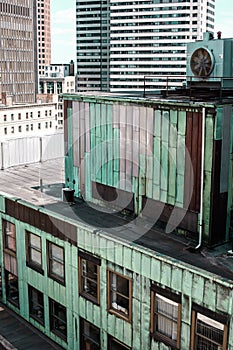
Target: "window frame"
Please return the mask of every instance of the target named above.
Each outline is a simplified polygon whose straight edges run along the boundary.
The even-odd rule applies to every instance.
[[[42,263],[42,240],[40,236],[30,231],[26,230],[25,229],[26,239],[26,265],[31,268],[37,271],[42,274],[44,274],[44,272]],[[41,262],[40,264],[35,261],[31,259],[31,251],[32,249],[41,254]],[[30,242],[30,235],[36,236],[40,241],[40,247],[32,246]]]
[[[3,243],[4,251],[10,253],[12,255],[16,256],[17,247],[16,246],[16,229],[15,224],[5,219],[2,219],[3,237]],[[13,230],[12,240],[14,241],[14,249],[10,248],[8,244],[7,243],[7,235],[6,231],[7,227],[7,224],[11,224],[14,229]]]
[[[28,289],[29,307],[29,317],[33,318],[35,320],[39,323],[44,326],[45,324],[45,314],[44,309],[45,311],[44,304],[44,297],[43,293],[30,285],[28,285]],[[33,308],[33,299],[32,294],[33,290],[37,295],[37,300],[40,293],[41,295],[39,296],[43,298],[42,299],[43,303],[42,304],[38,301],[35,302],[36,306],[38,309],[38,313],[42,310],[40,309],[44,310],[42,312],[43,317],[41,317],[32,312],[36,308]]]
[[[89,300],[97,304],[98,305],[100,305],[100,270],[101,260],[87,253],[80,251],[79,250],[78,263],[78,268],[79,288],[79,294]],[[84,261],[88,261],[86,262],[91,263],[97,267],[97,276],[96,281],[91,278],[87,276],[84,276],[82,269],[82,262]],[[83,279],[85,279],[90,280],[90,281],[95,283],[96,285],[97,292],[96,293],[96,297],[95,297],[89,293],[84,290],[83,289],[83,282],[82,284]]]
[[[65,285],[65,252],[64,247],[61,246],[50,241],[47,241],[47,255],[48,277],[52,278],[54,280],[63,285]],[[50,247],[55,246],[59,248],[63,251],[63,262],[62,262],[58,259],[54,259],[51,255],[52,248]],[[53,272],[52,271],[52,262],[54,261],[63,266],[63,277],[61,277]]]
[[[113,346],[112,342],[114,342],[118,344],[123,347],[124,350],[131,350],[131,348],[121,342],[117,339],[109,335],[108,336],[108,349],[111,350],[112,350],[112,344]]]
[[[87,349],[86,345],[93,345],[93,344],[97,347],[98,345],[98,349],[101,350],[101,335],[100,328],[95,326],[95,325],[80,317],[80,349]],[[85,323],[89,324],[91,327],[96,329],[99,330],[99,343],[95,342],[97,341],[90,336],[92,335],[85,334]],[[89,340],[89,344],[85,343]]]
[[[108,312],[117,316],[121,318],[130,323],[132,322],[132,278],[129,277],[108,268],[107,271],[107,292],[108,308]],[[112,286],[111,280],[111,276],[112,274],[116,274],[115,275],[124,279],[128,281],[128,285],[129,293],[128,297],[121,293],[116,291],[114,291],[117,295],[123,296],[123,298],[128,299],[129,306],[128,315],[124,315],[124,313],[112,307],[111,297],[113,290],[112,291],[111,284]]]
[[[198,336],[196,330],[197,321],[197,317],[198,313],[215,321],[222,324],[223,326],[223,337],[222,350],[227,350],[229,321],[228,316],[229,315],[217,313],[193,303],[192,308],[191,329],[191,344],[190,348],[191,350],[195,350],[196,348],[196,337]],[[212,339],[208,338],[207,339],[211,341],[211,340]]]
[[[150,329],[151,337],[152,337],[156,340],[164,343],[164,344],[172,347],[172,349],[180,349],[181,324],[181,295],[176,294],[169,289],[165,289],[160,287],[156,285],[152,285],[151,288],[151,314]],[[175,340],[172,339],[168,336],[157,330],[156,329],[155,314],[159,315],[160,313],[159,312],[155,312],[155,302],[156,294],[173,302],[177,303],[177,339]],[[166,316],[161,313],[162,317],[166,318],[166,317]],[[167,319],[169,319],[169,317],[167,317]]]
[[[17,276],[11,272],[5,269],[4,271],[5,283],[6,300],[10,303],[19,308],[19,285],[18,276]],[[10,291],[14,290],[13,291],[15,290],[17,294],[17,297],[16,302],[10,295]],[[9,276],[10,274],[17,283],[17,287],[13,286],[11,280],[10,281]]]
[[[67,341],[67,308],[61,304],[50,298],[49,299],[49,327],[50,331],[62,339],[66,341]],[[59,307],[62,309],[63,307],[65,314],[65,320],[64,320],[56,315],[54,311],[55,309],[55,307]],[[54,325],[53,327],[53,322],[55,325],[56,321],[60,321],[60,322],[65,324],[65,334],[61,331],[59,331]]]

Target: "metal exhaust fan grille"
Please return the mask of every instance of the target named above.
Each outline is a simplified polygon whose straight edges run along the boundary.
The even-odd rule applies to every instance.
[[[213,55],[207,49],[203,48],[197,48],[193,53],[190,60],[190,66],[192,71],[195,76],[202,77],[208,77],[212,71],[213,70],[214,62]]]

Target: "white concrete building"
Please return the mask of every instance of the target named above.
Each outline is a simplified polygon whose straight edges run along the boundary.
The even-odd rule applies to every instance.
[[[3,140],[3,139],[16,138],[28,136],[38,136],[43,135],[52,134],[56,131],[58,127],[57,116],[56,103],[45,103],[43,104],[28,104],[20,105],[22,104],[8,106],[0,105],[0,139]]]
[[[45,72],[44,76],[40,76],[39,81],[39,93],[37,96],[37,101],[40,100],[44,102],[51,102],[56,103],[57,117],[57,121],[58,129],[63,129],[63,102],[62,98],[59,94],[66,93],[75,93],[75,82],[74,67],[74,63],[72,60],[69,64],[52,64],[45,67]]]
[[[144,91],[144,77],[153,75],[156,77],[146,79],[146,90],[162,89],[167,83],[167,75],[169,79],[169,87],[180,86],[185,79],[186,67],[186,44],[191,41],[202,39],[203,32],[209,31],[213,33],[214,29],[215,0],[144,0],[134,1],[110,0],[103,3],[95,0],[91,0],[89,4],[83,0],[76,0],[77,32],[77,90],[99,90],[115,92],[135,91]]]

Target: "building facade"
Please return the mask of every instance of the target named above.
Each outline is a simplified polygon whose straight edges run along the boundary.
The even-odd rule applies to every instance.
[[[27,176],[23,176],[25,191],[18,192],[18,183],[12,184],[13,192],[9,192],[9,176],[1,183],[0,206],[0,235],[1,301],[27,321],[67,350],[95,348],[100,350],[167,350],[171,349],[190,350],[216,349],[233,350],[233,298],[232,257],[227,254],[227,244],[231,239],[230,221],[232,206],[232,149],[233,131],[232,127],[233,109],[232,99],[219,102],[188,101],[184,99],[118,97],[111,94],[81,93],[77,94],[64,94],[65,132],[65,191],[75,192],[76,199],[62,200],[56,197],[43,198],[40,191],[27,187]],[[48,167],[48,173],[42,172],[44,177],[51,176],[48,188],[52,190],[59,168]],[[201,239],[202,252],[195,248],[187,250]]]
[[[45,67],[44,72],[45,70],[44,76],[39,77],[39,93],[36,100],[45,102],[52,101],[56,103],[57,115],[57,123],[59,129],[63,129],[63,100],[61,94],[64,93],[75,93],[75,85],[74,64],[72,60],[69,64],[52,64]]]
[[[201,350],[212,348],[227,350],[232,350],[232,313],[232,265],[229,269],[228,275],[224,274],[227,265],[216,267],[219,262],[215,255],[214,262],[215,273],[198,267],[139,244],[129,240],[130,236],[125,236],[125,228],[121,227],[123,236],[119,236],[119,225],[114,232],[105,227],[99,230],[93,226],[93,215],[91,211],[92,220],[90,224],[81,222],[68,202],[46,205],[46,201],[41,201],[42,205],[34,205],[29,201],[2,194],[0,198],[0,212],[1,228],[0,232],[1,302],[64,348],[69,350],[94,348],[98,350],[140,350],[145,349],[158,350],[181,349]],[[104,217],[106,213],[100,217],[102,227],[106,224]],[[194,260],[203,262],[203,257],[195,255]],[[77,214],[82,207],[77,202]],[[170,241],[173,252],[174,242]],[[36,197],[35,190],[32,197]],[[132,226],[128,233],[132,232]]]
[[[188,235],[195,240],[201,236],[206,245],[212,246],[226,242],[231,235],[232,191],[232,166],[230,158],[233,131],[231,125],[232,115],[232,103],[219,104],[204,102],[184,101],[167,101],[160,98],[136,99],[113,96],[105,94],[98,96],[94,93],[87,93],[83,97],[82,93],[71,96],[65,96],[65,108],[66,180],[66,186],[74,189],[77,196],[82,196],[86,201],[114,207],[118,210],[126,209],[133,214],[165,223],[167,232],[176,231]]]
[[[5,1],[4,0],[0,2],[0,35],[1,39],[0,52],[0,71],[2,86],[2,92],[8,94],[12,95],[13,101],[17,103],[34,103],[38,86],[37,69],[37,41],[36,37],[37,33],[36,6],[35,2],[27,0],[21,0],[17,1],[13,0]]]
[[[38,42],[38,60],[39,76],[43,76],[45,71],[45,66],[47,66],[51,64],[51,40],[50,17],[50,0],[37,0],[37,8]]]
[[[186,46],[188,42],[202,39],[203,33],[207,31],[213,33],[214,27],[215,0],[172,1],[172,2],[158,0],[153,2],[149,1],[136,2],[108,1],[99,3],[91,1],[87,9],[86,2],[78,0],[76,4],[77,58],[77,91],[94,90],[117,92],[131,92],[143,91],[145,76],[148,83],[148,90],[165,88],[168,75],[170,87],[180,86],[185,79],[186,69]]]
[[[54,133],[58,128],[57,114],[56,103],[42,103],[40,104],[29,104],[8,106],[0,106],[0,134],[1,140],[6,139],[12,138],[16,138],[30,136],[36,136]]]

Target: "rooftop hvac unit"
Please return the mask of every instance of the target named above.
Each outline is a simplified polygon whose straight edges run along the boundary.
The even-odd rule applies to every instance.
[[[213,39],[212,34],[210,33],[204,33],[202,41],[198,41],[187,44],[187,84],[191,83],[196,85],[205,86],[221,87],[224,89],[233,89],[233,38],[221,39]]]

